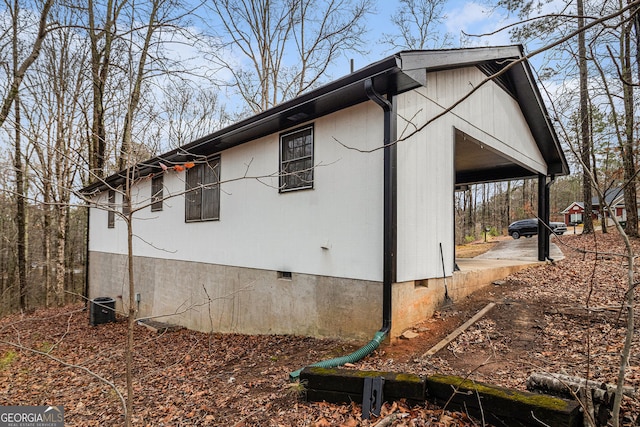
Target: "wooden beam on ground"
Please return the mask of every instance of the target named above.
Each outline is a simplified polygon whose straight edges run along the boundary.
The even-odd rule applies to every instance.
[[[424,354],[423,357],[428,357],[432,356],[445,347],[452,341],[456,338],[463,332],[480,319],[496,305],[495,303],[490,303],[481,310],[475,315],[462,325],[455,330],[442,340]]]
[[[307,401],[325,401],[335,403],[363,402],[365,378],[385,378],[381,395],[387,403],[405,398],[412,404],[422,404],[427,400],[449,410],[461,410],[496,426],[538,427],[542,425],[557,427],[582,427],[582,415],[579,402],[546,395],[508,389],[455,376],[436,375],[424,378],[413,374],[388,372],[351,370],[336,368],[307,367],[301,371],[300,380],[305,387]]]
[[[583,425],[583,416],[578,402],[541,394],[509,389],[454,376],[436,375],[426,378],[427,400],[446,407],[447,409],[464,411],[493,425],[526,426],[578,427]]]
[[[373,378],[379,377],[384,378],[383,395],[386,401],[406,399],[414,403],[423,403],[425,396],[425,379],[413,374],[372,371],[360,371],[335,368],[305,367],[301,372],[300,379],[305,384],[307,401],[325,401],[335,403],[363,402],[364,381],[366,377]]]

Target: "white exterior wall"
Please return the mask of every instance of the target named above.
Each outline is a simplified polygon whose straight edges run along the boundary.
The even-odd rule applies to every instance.
[[[141,292],[141,316],[170,313],[179,306],[208,307],[178,316],[177,322],[194,329],[262,333],[276,333],[363,337],[376,330],[381,321],[383,232],[383,151],[364,153],[342,147],[338,142],[364,151],[379,148],[383,140],[383,109],[371,101],[314,120],[314,189],[278,193],[279,132],[220,153],[221,188],[220,221],[185,223],[184,172],[166,172],[164,197],[170,196],[161,212],[151,212],[148,206],[135,213],[136,292]],[[489,82],[453,110],[397,145],[397,274],[393,292],[393,335],[432,312],[444,296],[442,250],[445,277],[453,276],[454,254],[454,136],[456,128],[531,170],[546,174],[546,166],[516,102],[496,84]],[[429,74],[426,86],[397,96],[397,136],[406,137],[467,93],[485,77],[475,67]],[[93,208],[90,217],[90,296],[116,296],[120,307],[126,300],[126,226],[119,218],[114,229],[107,228],[107,211]],[[137,204],[149,204],[151,178],[136,183],[132,199]],[[275,271],[294,272],[292,281],[278,279]],[[449,281],[449,294],[457,295],[466,290]],[[416,287],[412,281],[428,279],[426,286]],[[106,206],[106,192],[97,199]],[[215,312],[216,323],[209,317]]]
[[[538,173],[546,174],[547,167],[517,103],[509,94],[493,82],[487,82],[467,99],[453,109],[448,118],[450,126],[454,126],[486,145],[496,150],[506,157]],[[475,67],[471,67],[429,74],[427,78],[428,86],[419,90],[430,104],[431,117],[463,97],[473,88],[477,86],[487,77]]]
[[[164,201],[164,211],[153,212],[147,207],[136,213],[134,223],[134,252],[136,256],[196,262],[374,281],[382,281],[382,218],[383,172],[381,151],[365,154],[341,147],[334,138],[347,145],[366,150],[380,146],[383,140],[382,110],[372,101],[314,120],[314,160],[316,165],[313,189],[278,193],[279,133],[221,152],[221,196],[219,221],[185,223],[184,196],[179,196]],[[90,220],[90,251],[120,254],[126,254],[126,225],[117,217],[114,230],[107,228],[107,212],[92,208]],[[184,172],[166,172],[164,181],[165,187],[164,196],[184,192]],[[137,184],[131,199],[149,202],[151,179],[145,179]],[[106,194],[102,194],[101,203],[106,202]],[[115,203],[120,203],[121,197],[118,193]],[[263,177],[258,180],[244,177]]]
[[[546,173],[546,165],[516,101],[495,83],[489,82],[454,109],[398,145],[398,219],[397,282],[443,277],[443,269],[440,252],[440,242],[442,246],[446,276],[451,276],[454,262],[454,212],[453,201],[455,173],[454,166],[454,132],[456,128],[500,152],[506,157],[539,173]],[[407,136],[465,95],[485,78],[484,74],[475,67],[460,69],[427,74],[427,85],[398,96],[398,138]]]
[[[416,133],[408,139],[398,144],[398,159],[397,282],[443,277],[443,270],[440,253],[440,243],[442,243],[444,260],[447,276],[452,274],[453,257],[454,229],[453,193],[454,189],[454,159],[453,130],[448,118],[434,123],[424,130]],[[433,115],[433,107],[429,105],[419,91],[415,90],[404,94],[398,97],[398,136],[402,137],[411,133],[415,128],[409,125],[409,121],[417,126]]]

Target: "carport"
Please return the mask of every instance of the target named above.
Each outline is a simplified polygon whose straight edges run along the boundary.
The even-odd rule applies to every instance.
[[[519,103],[532,131],[541,158],[531,154],[524,145],[520,147],[498,147],[490,140],[481,140],[457,129],[454,133],[455,143],[455,181],[456,189],[463,189],[470,185],[500,181],[537,178],[538,186],[537,205],[537,215],[544,223],[539,222],[537,255],[540,262],[550,258],[549,228],[543,225],[549,223],[549,195],[550,187],[556,176],[568,174],[568,165],[559,142],[546,114],[540,107],[542,101],[535,85],[517,83],[526,77],[516,72],[508,89]],[[525,95],[515,96],[516,91],[527,91]]]

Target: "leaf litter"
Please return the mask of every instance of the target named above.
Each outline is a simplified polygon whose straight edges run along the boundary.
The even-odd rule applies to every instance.
[[[626,288],[626,262],[614,254],[624,252],[618,235],[612,234],[556,237],[567,258],[550,264],[533,267],[508,277],[500,286],[491,285],[473,295],[444,308],[412,329],[416,338],[397,340],[348,368],[415,373],[419,375],[454,374],[505,387],[524,390],[529,373],[541,371],[567,374],[615,384],[625,329],[625,313],[620,309]],[[359,401],[344,405],[303,401],[304,385],[289,383],[288,373],[313,362],[353,352],[361,343],[290,336],[252,336],[236,334],[209,334],[184,330],[159,335],[139,326],[135,329],[134,376],[134,426],[479,426],[483,423],[463,414],[436,407],[427,402],[414,407],[403,401],[384,403],[380,417],[362,421]],[[87,313],[81,304],[41,310],[28,314],[14,314],[0,318],[0,405],[64,405],[66,426],[122,426],[124,414],[116,391],[81,368],[88,369],[116,386],[121,393],[125,394],[124,359],[126,321],[90,327]],[[490,301],[498,303],[493,310],[430,359],[422,356],[426,351]],[[636,332],[625,385],[640,388],[640,341]],[[640,411],[637,395],[623,399],[622,425],[634,425]],[[584,253],[598,247],[606,256]],[[634,241],[637,252],[640,242]]]

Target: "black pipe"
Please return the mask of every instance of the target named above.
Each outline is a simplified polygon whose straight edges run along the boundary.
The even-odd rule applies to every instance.
[[[388,335],[391,329],[392,313],[392,285],[396,279],[396,230],[397,221],[396,213],[397,187],[396,183],[397,175],[396,168],[397,160],[395,144],[396,126],[396,113],[394,104],[381,96],[373,87],[373,82],[370,78],[364,81],[365,89],[368,97],[382,107],[384,114],[384,181],[383,234],[383,323],[381,329],[375,334],[373,339],[367,344],[349,355],[319,362],[312,365],[317,367],[330,368],[356,362],[374,351]],[[290,380],[294,381],[299,379],[302,368],[290,373]]]
[[[85,228],[86,232],[86,237],[85,260],[85,280],[84,287],[85,307],[88,308],[89,306],[89,261],[90,257],[89,246],[89,235],[90,229],[89,225],[90,221],[90,205],[88,202],[86,208],[87,212],[86,217],[86,224]]]
[[[372,77],[364,81],[367,96],[382,108],[384,113],[384,161],[384,195],[383,218],[383,322],[381,331],[389,332],[391,328],[392,314],[392,285],[396,279],[396,251],[397,243],[396,239],[397,219],[396,213],[397,191],[397,159],[396,146],[394,142],[396,125],[394,104],[374,90]]]
[[[545,206],[547,207],[546,212],[546,220],[550,227],[550,187],[555,179],[555,175],[550,175],[550,179],[546,182],[545,187]],[[550,238],[551,232],[549,229],[547,232],[547,238],[545,242],[545,255],[546,259],[552,262],[554,261],[550,256]]]
[[[550,181],[547,181],[547,176],[539,173],[538,178],[538,216],[539,220],[538,227],[538,260],[543,261],[548,260],[553,261],[550,257],[550,211],[550,186],[555,178],[552,174],[550,177]]]

